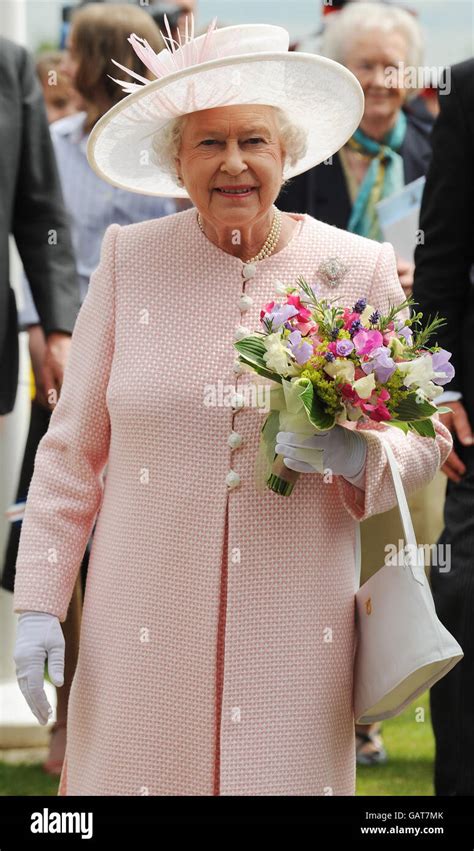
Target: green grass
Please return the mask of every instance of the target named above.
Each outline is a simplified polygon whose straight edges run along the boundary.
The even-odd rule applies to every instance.
[[[40,764],[21,764],[11,765],[0,761],[0,796],[56,796],[59,783],[59,778],[54,778],[44,773]]]
[[[387,764],[378,766],[357,766],[357,796],[386,796],[390,795],[401,796],[434,796],[433,782],[434,740],[430,719],[428,691],[422,697],[417,699],[405,712],[393,719],[383,722],[382,731],[384,742],[388,755]],[[424,711],[424,721],[417,721],[420,706]]]
[[[402,715],[383,723],[382,732],[389,759],[386,765],[369,767],[365,766],[357,766],[357,796],[430,796],[434,795],[433,778],[434,741],[430,720],[428,692],[422,698],[415,701]],[[10,765],[0,761],[0,796],[16,795],[25,796],[35,795],[56,796],[59,780],[46,775],[39,764],[28,765],[24,764]],[[420,706],[424,711],[424,721],[416,721]]]

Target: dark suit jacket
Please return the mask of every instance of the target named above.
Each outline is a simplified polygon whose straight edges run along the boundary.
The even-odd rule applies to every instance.
[[[470,272],[474,259],[473,215],[474,211],[474,58],[451,67],[451,93],[439,96],[440,112],[432,134],[433,152],[422,203],[420,226],[424,233],[424,244],[417,247],[415,257],[416,265],[413,295],[425,315],[438,313],[447,318],[447,324],[440,329],[432,340],[453,353],[451,361],[457,371],[454,379],[444,390],[460,390],[472,426],[474,427],[474,288],[470,280]],[[441,89],[447,79],[445,71]]]
[[[9,281],[8,242],[9,234],[13,234],[28,278],[33,298],[46,336],[53,331],[72,332],[80,305],[80,296],[66,212],[64,208],[42,93],[31,57],[25,49],[0,36],[0,415],[10,413],[14,406],[18,381],[18,327],[15,295]]]
[[[346,230],[351,211],[351,203],[339,155],[335,154],[332,159],[332,164],[321,164],[291,179],[287,185],[283,187],[275,203],[278,208],[290,212],[307,213],[320,220]],[[407,109],[406,113],[408,121],[404,142],[400,150],[404,166],[405,184],[426,174],[431,152],[429,137],[433,123],[429,118],[425,120]]]

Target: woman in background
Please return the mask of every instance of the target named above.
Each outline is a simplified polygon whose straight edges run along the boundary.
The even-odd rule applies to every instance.
[[[91,274],[99,263],[100,248],[106,228],[113,223],[123,225],[161,217],[176,212],[178,207],[174,199],[140,195],[104,183],[89,166],[86,156],[86,146],[90,131],[101,116],[125,95],[109,75],[124,78],[122,72],[110,61],[109,56],[143,76],[143,66],[127,40],[131,31],[147,40],[156,52],[164,48],[164,42],[156,24],[147,12],[130,5],[92,3],[78,9],[73,16],[66,51],[59,65],[55,54],[49,62],[42,60],[39,71],[49,115],[53,121],[50,128],[66,207],[68,211],[82,302],[86,294]],[[44,336],[26,279],[24,279],[25,309],[20,319],[20,329],[29,330],[31,360],[35,385],[35,396],[32,400],[30,424],[17,493],[17,505],[25,503],[38,444],[48,428],[52,407],[43,384],[40,366],[43,358]],[[49,756],[43,767],[46,772],[59,776],[63,763],[66,740],[67,705],[78,652],[82,604],[91,540],[89,542],[64,626],[67,647],[64,686],[57,691],[57,719],[52,727]],[[8,543],[2,580],[4,589],[13,591],[21,520],[12,525]],[[65,116],[56,121],[58,107],[65,111]]]

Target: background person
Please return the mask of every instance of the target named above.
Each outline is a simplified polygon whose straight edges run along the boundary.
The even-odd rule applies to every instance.
[[[474,602],[473,550],[474,546],[474,370],[473,363],[474,311],[472,218],[474,209],[474,170],[472,154],[474,147],[474,59],[451,66],[451,90],[439,97],[440,112],[433,133],[433,154],[422,203],[420,226],[424,233],[424,244],[417,247],[414,294],[425,316],[438,312],[446,317],[447,323],[437,331],[439,345],[451,351],[455,376],[446,389],[446,400],[453,413],[439,415],[454,436],[454,447],[442,469],[448,478],[444,514],[444,528],[437,544],[440,557],[431,568],[431,583],[438,616],[463,647],[464,657],[459,665],[430,690],[431,715],[436,744],[435,771],[435,794],[442,796],[474,795],[474,641],[472,625]]]

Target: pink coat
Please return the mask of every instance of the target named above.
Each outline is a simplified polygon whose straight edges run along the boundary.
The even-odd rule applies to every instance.
[[[59,795],[355,795],[355,750],[352,690],[354,635],[354,521],[391,508],[396,501],[381,443],[381,433],[394,449],[407,492],[428,483],[451,449],[451,435],[438,420],[436,441],[375,424],[363,430],[368,443],[365,493],[338,476],[328,483],[317,473],[301,475],[290,498],[256,491],[254,465],[263,417],[252,405],[238,410],[204,404],[205,385],[235,384],[233,336],[238,324],[259,330],[259,308],[274,297],[274,279],[290,282],[300,273],[311,283],[322,281],[322,292],[350,305],[361,296],[383,310],[403,300],[392,247],[344,232],[305,215],[294,215],[300,226],[284,249],[258,263],[256,274],[244,287],[254,304],[241,314],[242,261],[218,248],[199,229],[194,208],[164,218],[124,227],[110,225],[104,238],[101,258],[76,323],[62,393],[37,453],[20,540],[14,601],[15,610],[47,611],[64,621],[86,544],[97,518],[86,586],[79,656],[69,701],[67,750]],[[346,263],[347,275],[333,288],[318,272],[319,265],[333,256]],[[227,440],[232,428],[242,436],[241,446],[232,450]],[[232,468],[241,480],[230,489],[225,479]],[[254,379],[248,373],[237,378],[238,385]]]

